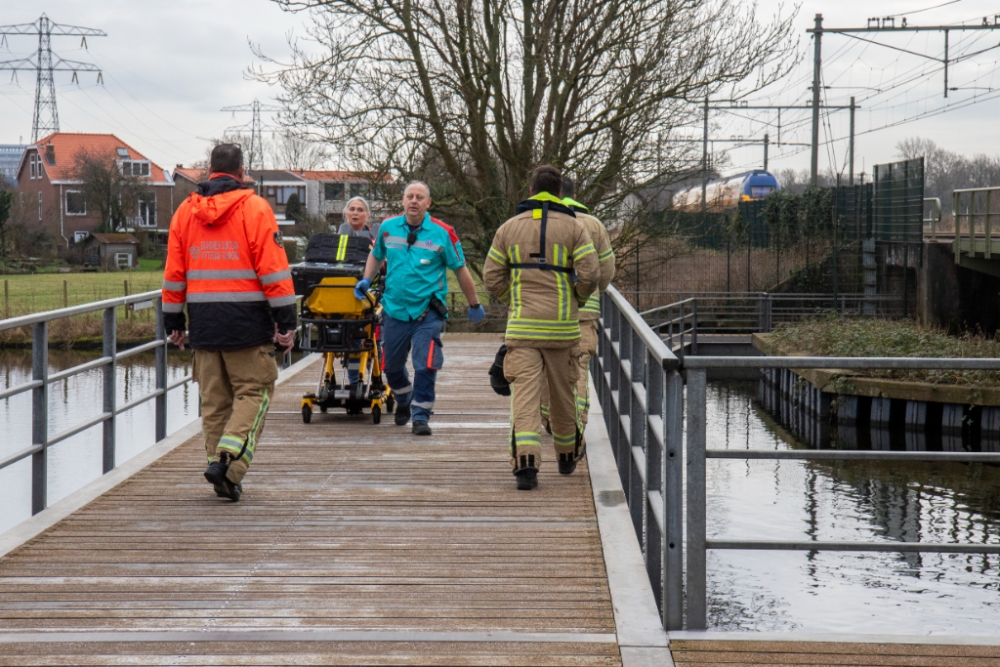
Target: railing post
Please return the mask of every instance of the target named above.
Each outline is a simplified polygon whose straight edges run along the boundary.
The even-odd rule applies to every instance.
[[[32,515],[37,514],[47,507],[47,451],[48,429],[48,331],[47,322],[41,322],[34,325],[33,330],[32,355],[32,381],[41,381],[42,385],[32,390],[32,445],[41,446],[42,450],[32,455]]]
[[[162,345],[156,348],[155,357],[156,366],[155,371],[156,391],[161,392],[155,399],[155,441],[159,442],[167,437],[167,391],[166,393],[168,371],[167,356],[168,351],[162,307],[162,299],[158,297],[155,301],[156,328],[155,335],[156,340],[161,341]]]
[[[687,630],[705,630],[707,621],[706,559],[706,371],[702,369],[688,369],[687,410],[687,572]]]
[[[691,307],[692,326],[691,329],[691,354],[696,356],[698,352],[697,348],[698,322],[697,318],[698,314],[697,305],[697,299],[693,299]]]
[[[684,472],[682,451],[683,381],[679,373],[672,371],[666,374],[665,401],[663,416],[662,496],[665,531],[661,538],[661,550],[663,562],[662,579],[663,602],[661,611],[664,628],[669,631],[683,629],[683,560],[684,556],[683,541],[684,506],[683,485]]]
[[[679,304],[678,326],[679,330],[680,344],[677,355],[683,362],[684,355],[685,333],[684,325],[685,313],[684,304],[682,300]]]
[[[109,416],[103,423],[103,472],[107,473],[114,469],[116,457],[116,419],[115,415],[116,407],[116,359],[117,355],[116,342],[116,310],[113,306],[104,310],[103,333],[103,356],[112,358],[110,362],[103,367],[103,412]]]
[[[663,418],[664,398],[664,372],[658,360],[649,350],[645,350],[644,359],[645,412],[641,427],[645,445],[645,471],[646,487],[643,498],[644,514],[644,533],[645,537],[644,552],[647,573],[658,605],[662,614],[663,602],[663,532],[655,518],[654,511],[658,510],[662,512],[662,507],[654,508],[651,503],[651,492],[663,492],[662,477],[663,441],[661,435],[653,431],[651,424],[651,417]]]

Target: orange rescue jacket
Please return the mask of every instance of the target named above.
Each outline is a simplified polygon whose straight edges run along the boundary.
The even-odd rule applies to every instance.
[[[260,345],[272,340],[276,323],[280,331],[295,329],[295,295],[287,258],[275,217],[268,203],[233,177],[214,173],[209,181],[201,184],[177,210],[171,222],[162,294],[166,331],[183,330],[185,304],[188,312],[190,345],[196,349],[236,350]]]

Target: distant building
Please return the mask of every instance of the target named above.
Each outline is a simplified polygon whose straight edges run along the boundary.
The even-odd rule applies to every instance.
[[[279,226],[289,226],[294,225],[295,221],[286,218],[285,209],[288,200],[293,194],[297,195],[308,216],[317,214],[307,206],[307,181],[291,172],[284,170],[254,170],[254,177],[260,181],[259,194],[267,200],[275,214]]]
[[[20,160],[27,146],[22,145],[4,144],[0,144],[0,174],[11,184],[16,186],[17,180],[17,171]]]
[[[174,211],[187,199],[189,195],[197,190],[198,184],[208,179],[209,174],[207,169],[195,168],[186,168],[181,165],[177,165],[173,173],[174,188],[173,203],[172,210]]]
[[[343,221],[343,212],[347,201],[356,196],[365,197],[372,209],[372,222],[380,222],[390,215],[392,210],[391,205],[384,201],[384,195],[378,192],[373,199],[371,189],[374,181],[378,180],[375,175],[365,172],[318,170],[289,172],[307,181],[306,208],[308,214],[324,216],[331,225],[339,226]],[[383,182],[391,181],[391,177],[385,175]]]
[[[84,240],[102,224],[94,207],[89,207],[79,187],[83,182],[73,178],[76,155],[83,150],[116,155],[119,168],[139,178],[147,186],[131,216],[126,219],[128,227],[120,232],[143,231],[167,234],[173,207],[173,181],[167,172],[117,137],[110,134],[53,133],[25,149],[17,170],[18,189],[26,207],[35,208],[31,204],[37,200],[37,224],[59,243],[70,244]]]
[[[82,241],[83,261],[85,266],[99,267],[105,270],[138,268],[138,251],[139,241],[132,234],[124,233],[99,234],[90,234]]]

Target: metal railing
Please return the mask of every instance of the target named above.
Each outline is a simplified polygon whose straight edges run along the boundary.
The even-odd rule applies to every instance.
[[[602,333],[592,371],[626,498],[666,630],[705,630],[707,622],[707,551],[728,549],[757,550],[959,553],[1000,554],[1000,544],[894,542],[890,541],[812,541],[707,539],[707,459],[729,459],[938,461],[1000,463],[1000,453],[845,450],[749,450],[707,449],[707,372],[712,369],[736,368],[781,369],[911,369],[1000,370],[1000,359],[805,357],[676,357],[616,289],[609,288],[602,300]],[[687,380],[686,398],[682,398],[682,370]]]
[[[970,255],[981,254],[987,259],[991,258],[993,237],[1000,237],[1000,229],[994,231],[993,227],[1000,214],[1000,187],[985,188],[961,189],[953,191],[953,214],[955,223],[954,250],[956,261],[963,252]]]
[[[696,346],[697,334],[744,334],[771,331],[776,324],[801,321],[806,318],[833,312],[842,315],[862,315],[872,311],[883,316],[901,310],[902,297],[894,295],[868,295],[855,293],[827,294],[750,292],[741,294],[723,293],[700,293],[680,296],[677,302],[646,310],[640,313],[652,329],[663,336],[676,354],[679,350],[677,340],[682,347],[686,338]],[[691,353],[698,354],[694,346]]]
[[[97,425],[103,425],[103,473],[111,472],[116,466],[116,416],[151,400],[155,401],[155,442],[167,437],[167,395],[169,391],[191,381],[190,375],[168,384],[167,343],[164,327],[160,290],[105,300],[83,305],[8,319],[0,321],[0,331],[32,326],[32,380],[1,391],[0,400],[30,391],[32,408],[31,445],[0,459],[0,470],[29,457],[32,461],[31,487],[32,499],[32,515],[40,512],[48,506],[47,479],[48,448]],[[55,320],[97,312],[103,312],[103,337],[101,357],[56,373],[50,373],[48,359],[49,323]],[[102,409],[99,415],[54,435],[50,434],[48,409],[49,387],[54,383],[94,369],[103,369],[103,392]],[[116,369],[118,361],[155,350],[155,390],[122,405],[117,404]],[[117,350],[117,326],[116,309],[120,307],[139,309],[153,306],[156,310],[155,336],[153,341],[121,351]]]
[[[681,420],[683,383],[679,372],[680,360],[615,288],[610,287],[602,296],[602,332],[598,344],[598,354],[592,362],[592,371],[607,430],[635,531],[641,544],[648,576],[661,611],[662,622],[667,629],[679,629],[682,625],[683,562],[682,558],[683,526],[682,504],[673,500],[683,485],[682,440]]]

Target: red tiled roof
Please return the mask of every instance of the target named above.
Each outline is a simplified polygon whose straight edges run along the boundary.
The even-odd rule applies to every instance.
[[[174,169],[175,178],[178,175],[182,176],[195,183],[199,183],[208,179],[208,169],[178,167]]]
[[[292,174],[297,176],[305,180],[324,181],[368,181],[378,177],[375,172],[346,171],[328,170],[287,170]],[[382,180],[391,180],[391,176],[387,174],[382,176]]]
[[[138,238],[128,233],[91,233],[89,237],[96,239],[98,242],[108,244],[139,244]]]
[[[56,132],[41,139],[33,146],[29,145],[22,158],[22,162],[27,159],[28,152],[33,148],[37,148],[50,181],[69,181],[74,167],[74,157],[80,150],[85,149],[94,152],[109,152],[115,155],[118,148],[124,148],[128,150],[130,160],[149,160],[145,156],[114,135],[110,134],[93,134]],[[170,179],[162,168],[150,161],[150,176],[148,182],[155,183],[169,183]],[[51,143],[53,147],[55,156],[55,165],[51,165],[46,158],[46,146]]]

